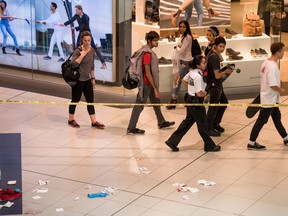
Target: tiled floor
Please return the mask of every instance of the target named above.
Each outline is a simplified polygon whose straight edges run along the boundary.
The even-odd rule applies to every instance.
[[[67,126],[67,105],[51,104],[0,104],[0,133],[21,133],[22,139],[23,208],[24,212],[40,210],[38,215],[49,216],[59,215],[74,216],[183,216],[276,216],[287,215],[288,209],[288,157],[287,153],[288,147],[284,146],[281,138],[277,133],[271,120],[262,130],[258,141],[267,146],[267,151],[248,151],[246,147],[250,131],[256,118],[249,119],[245,118],[245,107],[239,106],[229,106],[225,114],[222,125],[226,130],[219,138],[213,138],[216,143],[221,145],[223,151],[216,153],[204,153],[203,144],[195,125],[182,140],[179,152],[171,152],[164,142],[184,118],[185,112],[184,107],[169,111],[162,109],[166,119],[176,121],[176,126],[170,129],[158,130],[154,113],[151,107],[145,108],[140,118],[138,126],[146,130],[146,135],[125,135],[131,109],[120,109],[96,105],[97,119],[107,125],[106,130],[98,130],[90,127],[89,117],[84,106],[78,106],[76,112],[76,119],[81,126],[80,130]],[[66,99],[0,87],[0,100],[68,102]],[[104,198],[89,199],[86,194],[99,192],[109,186],[117,189],[115,194]],[[31,199],[36,195],[33,190],[38,187],[38,180],[49,180],[47,187],[49,191],[38,200]],[[174,183],[185,183],[191,187],[198,188],[199,192],[195,194],[188,192],[177,192]],[[199,179],[210,180],[216,182],[216,186],[206,187],[196,184]],[[284,125],[288,129],[288,112],[287,107],[281,107]],[[233,104],[248,103],[251,99],[229,101]],[[141,167],[145,167],[151,172],[143,175],[137,170]],[[64,212],[56,212],[56,208],[64,208]],[[187,196],[191,199],[184,200],[183,196]],[[81,198],[75,201],[76,196]],[[282,100],[288,99],[286,95]]]

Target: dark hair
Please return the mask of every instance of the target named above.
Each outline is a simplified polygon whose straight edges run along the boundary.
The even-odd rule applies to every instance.
[[[57,4],[55,2],[51,2],[51,6],[52,4],[54,8],[57,9]]]
[[[0,3],[4,3],[6,9],[7,5],[7,2],[3,0],[0,2]]]
[[[197,66],[201,64],[203,58],[207,58],[201,55],[197,55],[195,56],[194,56],[192,61],[190,65],[191,68],[193,69],[197,69],[198,67]]]
[[[214,45],[217,46],[222,43],[226,45],[226,40],[222,37],[217,37],[215,40]]]
[[[281,51],[281,49],[285,46],[284,43],[280,42],[274,42],[276,43],[272,43],[270,47],[271,54],[274,55],[279,51]]]
[[[186,26],[186,30],[183,35],[183,39],[182,40],[189,34],[191,36],[192,36],[190,28],[189,22],[185,20],[181,20],[179,23],[179,27],[181,23],[182,25],[182,23]]]
[[[218,28],[214,26],[210,26],[207,31],[210,31],[214,37],[218,37],[219,36],[219,32]]]
[[[76,8],[79,10],[83,11],[83,9],[81,5],[75,5],[75,9]]]
[[[154,39],[159,39],[160,38],[159,34],[155,31],[151,31],[147,33],[145,38],[147,42],[150,42]]]
[[[92,38],[92,36],[90,32],[88,31],[83,31],[81,34],[81,46],[83,44],[82,41],[85,36],[90,36],[91,40]]]

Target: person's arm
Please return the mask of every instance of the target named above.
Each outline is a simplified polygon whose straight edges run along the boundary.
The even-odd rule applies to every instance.
[[[285,89],[277,86],[270,86],[271,89],[279,93],[279,94],[284,93],[285,93]]]
[[[188,82],[186,80],[182,79],[182,84],[186,87],[184,88],[188,88]]]
[[[210,57],[212,62],[213,71],[214,73],[215,79],[220,79],[225,76],[228,75],[230,75],[233,71],[233,69],[231,69],[227,68],[225,71],[221,72],[219,68],[220,68],[220,62],[219,57],[215,55]]]
[[[151,72],[150,63],[149,65],[147,64],[144,65],[145,69],[145,74],[151,86],[153,87],[155,95],[156,98],[160,98],[160,94],[159,91],[156,86]]]
[[[76,13],[73,17],[64,23],[64,26],[66,26],[72,23],[76,20],[77,16]]]

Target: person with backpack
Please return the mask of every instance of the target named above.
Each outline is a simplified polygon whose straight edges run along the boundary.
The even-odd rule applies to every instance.
[[[95,82],[94,63],[96,55],[91,46],[92,37],[90,31],[83,31],[81,34],[81,45],[73,52],[71,64],[73,68],[79,67],[80,76],[75,86],[72,87],[72,98],[71,103],[75,103],[79,102],[83,93],[88,104],[94,102],[94,94],[93,87],[94,89],[96,84]],[[90,104],[91,105],[87,105],[87,109],[91,122],[91,127],[99,129],[104,129],[105,125],[97,121],[96,120],[95,110],[94,106]],[[71,104],[69,107],[69,114],[68,125],[75,128],[80,128],[79,124],[75,121],[74,117],[76,106]]]
[[[219,145],[215,145],[214,141],[210,137],[208,133],[206,118],[206,111],[204,106],[188,106],[186,108],[187,110],[185,119],[181,123],[177,129],[170,137],[165,143],[170,147],[172,151],[179,151],[178,145],[183,137],[189,130],[193,125],[196,121],[198,131],[204,142],[204,151],[209,152],[215,152],[220,151],[221,147]],[[191,66],[192,70],[183,78],[183,84],[189,89],[185,96],[185,101],[187,104],[199,104],[204,102],[204,98],[207,94],[206,90],[205,76],[204,78],[203,72],[206,68],[206,57],[198,55],[193,58]]]
[[[223,37],[216,37],[214,45],[207,58],[207,69],[208,73],[207,78],[207,88],[210,96],[209,100],[210,104],[228,104],[228,100],[224,92],[223,87],[223,80],[233,72],[233,68],[229,68],[227,67],[225,71],[220,70],[220,64],[223,59],[221,55],[225,50],[226,42]],[[227,107],[225,106],[209,106],[207,113],[208,131],[210,136],[218,136],[226,130],[220,125],[222,118]]]
[[[183,77],[189,72],[189,65],[193,59],[191,50],[193,38],[190,28],[189,24],[186,20],[182,20],[179,24],[179,30],[181,34],[180,41],[179,40],[178,45],[176,48],[177,53],[178,73],[178,80],[177,84],[173,89],[172,97],[171,98],[170,103],[171,105],[166,106],[166,109],[171,110],[169,109],[174,109],[176,108],[175,104],[177,103],[177,98],[178,98],[181,87]]]
[[[154,31],[151,31],[146,34],[146,38],[147,44],[142,47],[138,52],[142,52],[141,58],[139,58],[138,63],[141,67],[141,71],[139,75],[140,79],[138,85],[139,91],[136,100],[135,104],[145,104],[148,98],[152,104],[161,104],[160,98],[159,85],[159,71],[158,58],[156,54],[152,49],[158,46],[158,42],[160,37],[158,33]],[[127,131],[127,135],[138,134],[144,134],[145,130],[137,128],[136,126],[141,113],[144,109],[144,105],[142,106],[137,105],[133,107]],[[158,105],[153,107],[154,111],[156,115],[158,124],[158,128],[161,129],[169,127],[176,123],[173,121],[166,121],[161,111],[161,107]]]

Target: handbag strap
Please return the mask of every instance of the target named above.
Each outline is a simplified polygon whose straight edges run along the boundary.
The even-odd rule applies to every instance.
[[[76,50],[79,49],[81,52],[81,48],[79,47],[77,47],[70,55],[67,60],[67,61],[70,60],[70,59],[73,55]]]

